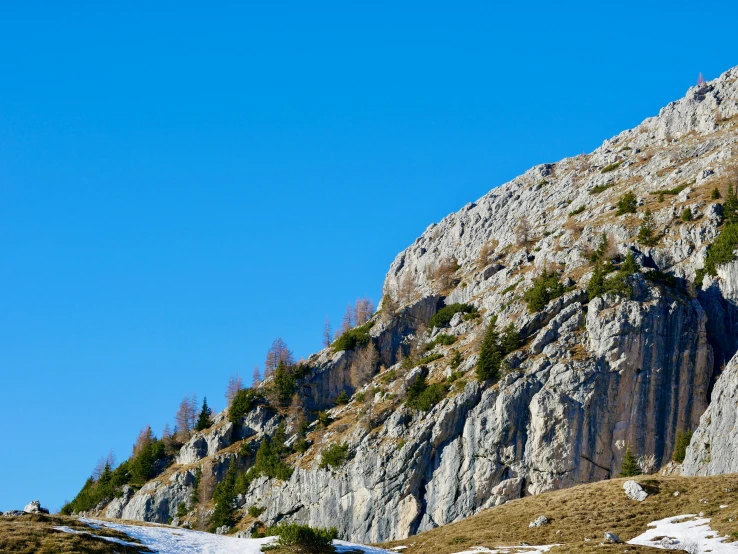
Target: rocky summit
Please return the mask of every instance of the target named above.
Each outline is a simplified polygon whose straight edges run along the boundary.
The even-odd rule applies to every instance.
[[[107,517],[197,526],[212,516],[223,490],[233,490],[234,523],[219,530],[247,536],[263,526],[295,521],[317,527],[337,527],[340,537],[361,543],[403,539],[520,497],[621,476],[635,462],[643,473],[655,472],[673,459],[679,438],[694,432],[684,458],[683,473],[707,475],[738,470],[735,459],[738,363],[738,262],[732,261],[738,241],[734,188],[738,185],[738,67],[697,87],[636,127],[607,140],[592,153],[539,165],[427,228],[416,241],[396,257],[386,276],[381,307],[371,318],[301,364],[279,368],[245,396],[244,410],[219,413],[210,427],[190,437],[146,484],[123,485],[88,512]]]

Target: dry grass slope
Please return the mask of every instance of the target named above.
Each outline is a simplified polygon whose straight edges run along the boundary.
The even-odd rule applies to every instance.
[[[738,475],[710,477],[675,477],[641,476],[635,478],[649,493],[649,497],[641,503],[626,499],[622,485],[628,479],[615,479],[524,498],[484,511],[463,520],[422,533],[404,540],[383,544],[385,548],[404,545],[403,554],[450,554],[470,549],[475,546],[487,547],[517,545],[524,542],[534,545],[559,544],[552,552],[636,553],[657,550],[646,547],[625,545],[601,545],[604,532],[614,532],[625,542],[646,531],[648,523],[670,516],[702,512],[712,519],[711,527],[722,535],[727,535],[738,541]],[[536,528],[528,528],[529,522],[544,514],[551,520],[551,524]]]
[[[111,537],[133,543],[138,542],[127,535],[107,529],[94,529],[72,517],[36,514],[16,517],[0,517],[0,554],[103,554],[133,554],[152,551],[143,546],[131,547],[107,541],[101,537]],[[73,534],[55,530],[55,526],[64,526],[94,534]]]

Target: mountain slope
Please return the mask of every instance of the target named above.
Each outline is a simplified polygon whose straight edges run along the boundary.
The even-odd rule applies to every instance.
[[[241,476],[255,467],[237,488],[237,528],[249,534],[261,526],[292,520],[323,527],[337,525],[342,536],[361,543],[408,537],[520,497],[618,476],[626,449],[639,455],[644,469],[651,470],[669,462],[679,433],[697,427],[720,369],[737,352],[736,263],[720,259],[714,276],[705,271],[727,238],[723,203],[738,163],[738,67],[714,81],[689,90],[686,97],[665,107],[659,115],[609,140],[592,153],[536,167],[430,227],[392,263],[386,279],[381,310],[369,322],[329,348],[259,385],[249,412],[232,423],[223,412],[210,429],[191,438],[168,469],[143,487],[121,489],[120,496],[95,508],[109,517],[166,522],[186,503],[188,513],[175,521],[196,525],[213,513],[206,493],[198,505],[191,500],[198,470],[210,484],[226,479],[228,468]],[[500,373],[480,381],[475,371],[485,331],[493,320],[506,339]],[[259,469],[258,444],[279,430],[287,433],[280,461],[293,469],[277,477]],[[295,382],[283,403],[277,393],[290,378]],[[336,406],[342,391],[351,401]],[[324,409],[333,421],[316,419]]]

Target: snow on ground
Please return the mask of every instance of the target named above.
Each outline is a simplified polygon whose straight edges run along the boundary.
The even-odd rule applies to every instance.
[[[717,532],[709,527],[710,518],[700,518],[692,514],[687,514],[658,520],[648,524],[649,529],[641,535],[629,541],[628,544],[649,546],[657,548],[686,550],[690,554],[709,552],[713,554],[738,554],[738,542],[725,542],[728,537],[719,537]]]
[[[455,554],[520,554],[543,553],[547,552],[552,548],[556,546],[561,546],[558,544],[552,544],[552,545],[530,546],[532,545],[522,546],[501,546],[491,549],[480,546],[474,547],[470,550],[463,551]]]
[[[141,526],[88,519],[84,518],[79,520],[95,528],[107,528],[121,532],[141,542],[141,544],[160,554],[261,554],[262,545],[274,541],[277,537],[270,537],[255,539],[245,539],[219,535],[166,526]],[[334,545],[338,553],[350,551],[361,551],[367,554],[391,554],[386,550],[335,540]],[[111,538],[99,537],[112,542],[123,544],[138,545]],[[58,527],[60,531],[75,533],[81,532],[65,527]]]

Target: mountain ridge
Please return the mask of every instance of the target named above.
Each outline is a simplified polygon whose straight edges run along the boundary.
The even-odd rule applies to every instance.
[[[192,502],[198,470],[216,484],[227,480],[230,466],[237,475],[258,467],[257,445],[282,430],[286,439],[281,461],[292,469],[284,479],[258,472],[234,497],[238,524],[231,530],[251,535],[262,526],[293,520],[323,527],[337,525],[343,536],[359,543],[401,539],[520,497],[616,476],[627,450],[634,449],[644,470],[652,471],[669,462],[679,433],[698,428],[723,365],[738,351],[738,263],[720,263],[715,276],[704,272],[710,253],[728,225],[723,201],[737,183],[738,66],[715,80],[689,89],[688,93],[636,127],[609,139],[591,153],[536,166],[427,228],[413,243],[394,258],[384,282],[382,306],[366,326],[354,329],[350,349],[328,348],[310,356],[303,365],[283,369],[295,383],[289,406],[274,400],[277,375],[267,378],[255,392],[261,399],[233,423],[223,411],[212,428],[191,437],[160,475],[139,488],[126,485],[92,511],[109,517],[194,525],[213,516],[213,500]],[[491,322],[518,335],[522,343],[506,352],[497,378],[479,380],[475,370]],[[319,463],[331,448],[346,446],[346,456],[335,465]],[[432,318],[443,308],[450,315],[439,326],[428,328]],[[594,295],[598,270],[603,292]],[[302,439],[308,447],[302,453],[293,447]],[[265,509],[257,516],[247,514],[252,507]],[[349,402],[335,406],[342,392]],[[424,394],[421,405],[410,400]]]

